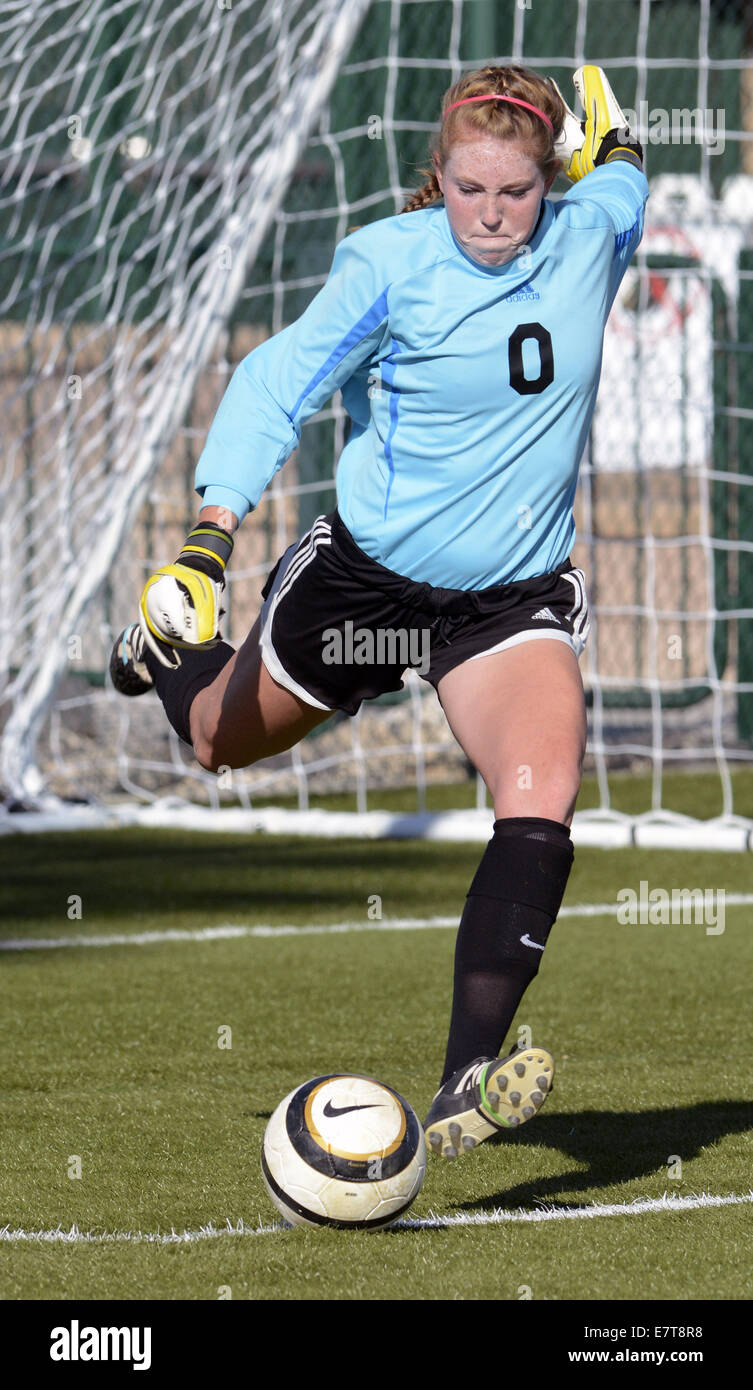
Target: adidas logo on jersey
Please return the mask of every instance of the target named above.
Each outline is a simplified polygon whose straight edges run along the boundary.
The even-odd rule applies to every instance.
[[[547,620],[559,623],[560,619],[555,615],[553,613],[550,608],[544,607],[532,615],[532,620]]]
[[[532,288],[528,281],[513,294],[509,296],[508,302],[512,303],[516,302],[538,300],[540,299],[540,294]]]

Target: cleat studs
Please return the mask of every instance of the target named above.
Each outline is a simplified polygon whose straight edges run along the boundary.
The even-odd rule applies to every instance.
[[[525,1074],[525,1065],[521,1062],[517,1062],[514,1066],[514,1070],[517,1076],[522,1078]]]
[[[546,1092],[549,1085],[548,1078],[542,1074],[536,1078],[536,1083],[542,1092]]]
[[[442,1142],[442,1136],[440,1132],[436,1131],[432,1131],[429,1135],[429,1140],[430,1146],[433,1151],[438,1153],[441,1152]]]
[[[475,1138],[472,1135],[468,1134],[463,1136],[462,1143],[463,1148],[468,1151],[474,1148],[477,1142]]]
[[[444,1149],[444,1156],[449,1159],[455,1159],[458,1155],[458,1151],[456,1147],[450,1144],[448,1144]]]
[[[519,1105],[521,1100],[521,1096],[519,1092],[515,1091],[510,1093],[509,1097],[509,1101],[511,1105],[515,1106]]]
[[[487,1098],[492,1108],[497,1109],[500,1103],[500,1095],[495,1091],[489,1091],[487,1094]]]
[[[523,1107],[522,1113],[525,1119],[530,1119],[536,1113],[534,1107],[530,1105]]]
[[[513,1127],[519,1125],[521,1121],[519,1116],[515,1114],[512,1114],[507,1121],[508,1126]]]
[[[497,1079],[496,1083],[500,1092],[506,1091],[508,1083],[508,1078],[502,1073]]]
[[[457,1146],[461,1136],[461,1128],[459,1124],[455,1123],[451,1123],[448,1128],[450,1140],[453,1146]]]
[[[530,1099],[531,1099],[535,1106],[540,1106],[544,1099],[544,1096],[540,1090],[536,1090],[531,1093]]]

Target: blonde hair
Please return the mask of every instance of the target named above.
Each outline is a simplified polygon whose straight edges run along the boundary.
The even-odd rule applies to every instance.
[[[561,161],[554,152],[554,144],[563,126],[566,108],[552,80],[524,67],[514,66],[496,67],[488,66],[466,75],[446,91],[442,100],[442,112],[455,103],[471,96],[502,95],[516,97],[541,109],[552,123],[553,132],[538,115],[510,102],[476,102],[453,110],[443,120],[430,148],[430,155],[436,154],[441,170],[445,166],[454,144],[475,134],[489,135],[522,144],[546,180],[561,168]],[[408,200],[401,211],[408,212],[426,207],[443,198],[433,166],[417,170],[428,179]]]

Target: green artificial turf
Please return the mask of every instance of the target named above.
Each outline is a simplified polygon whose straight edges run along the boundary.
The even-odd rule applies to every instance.
[[[44,939],[239,925],[357,924],[360,931],[18,951],[0,955],[3,1132],[0,1168],[0,1227],[35,1233],[61,1229],[139,1237],[96,1244],[0,1241],[0,1296],[4,1299],[278,1299],[749,1299],[753,1205],[436,1228],[405,1226],[379,1234],[281,1228],[262,1182],[258,1154],[268,1116],[288,1090],[310,1077],[339,1069],[371,1073],[397,1088],[423,1116],[438,1082],[449,1015],[454,930],[390,930],[368,915],[379,897],[383,918],[459,917],[481,846],[132,831],[0,838],[0,894],[5,938]],[[632,1203],[646,1197],[745,1194],[753,1187],[753,1021],[749,1001],[753,956],[750,906],[726,906],[723,933],[709,934],[703,924],[619,925],[614,916],[562,916],[516,1019],[556,1056],[556,1088],[539,1117],[452,1163],[431,1157],[424,1186],[408,1216],[414,1219]],[[564,905],[614,902],[621,887],[703,888],[751,893],[750,857],[734,854],[578,849]],[[254,1230],[165,1246],[144,1237],[240,1223]],[[217,1046],[229,1026],[233,1046]]]

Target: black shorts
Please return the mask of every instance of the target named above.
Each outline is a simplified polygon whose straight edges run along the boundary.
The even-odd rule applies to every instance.
[[[550,574],[480,590],[439,589],[394,573],[361,551],[336,510],[317,518],[303,538],[291,544],[264,582],[260,642],[264,664],[274,680],[314,707],[356,715],[362,701],[405,688],[402,676],[409,666],[435,687],[443,676],[459,664],[536,638],[555,638],[568,644],[579,657],[585,645],[590,627],[584,574],[567,560]]]

